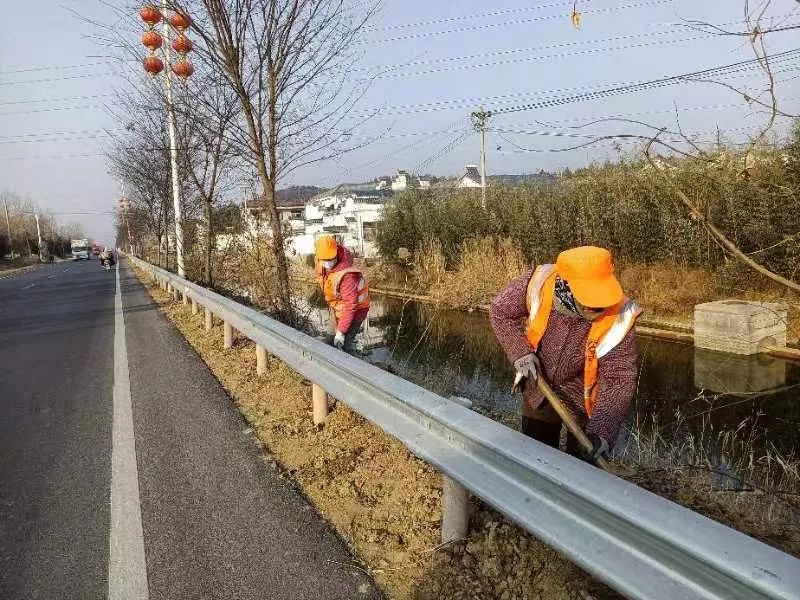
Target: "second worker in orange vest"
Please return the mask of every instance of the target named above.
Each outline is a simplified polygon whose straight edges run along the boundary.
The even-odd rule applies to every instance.
[[[369,291],[363,272],[353,266],[352,254],[345,248],[337,243],[333,236],[325,235],[316,239],[315,252],[318,279],[327,303],[333,312],[336,320],[336,330],[333,343],[336,347],[349,353],[353,352],[355,338],[367,316],[370,304]]]
[[[491,318],[493,330],[517,373],[528,379],[523,391],[522,432],[554,447],[559,447],[561,421],[533,382],[540,372],[554,388],[586,432],[594,447],[593,454],[582,457],[591,460],[608,454],[614,443],[635,391],[637,367],[634,333],[634,324],[640,312],[635,303],[627,298],[615,276],[610,252],[601,248],[585,246],[563,251],[554,264],[539,265],[512,282],[492,301]],[[582,455],[576,439],[568,435],[567,451]]]

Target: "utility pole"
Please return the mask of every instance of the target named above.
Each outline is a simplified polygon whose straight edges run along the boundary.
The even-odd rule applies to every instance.
[[[482,106],[478,111],[471,113],[472,124],[479,133],[480,139],[480,155],[481,177],[481,202],[482,208],[486,209],[486,172],[485,139],[486,121],[491,115],[491,111],[486,112]]]
[[[37,228],[38,248],[38,253],[40,261],[44,262],[45,258],[43,251],[43,244],[41,234],[39,213],[34,213]]]
[[[38,245],[41,249],[42,242],[40,224],[39,214],[38,213],[34,213],[37,229]]]
[[[175,225],[177,273],[181,277],[185,277],[183,250],[183,238],[181,190],[178,169],[178,155],[175,116],[172,92],[172,79],[170,66],[170,45],[171,29],[167,19],[164,19],[163,26],[164,37],[166,42],[164,49],[167,67],[165,74],[165,86],[167,105],[169,138],[170,142],[170,156]],[[162,13],[167,14],[167,0],[162,0]]]
[[[5,217],[7,225],[8,242],[12,260],[16,257],[15,256],[11,234],[11,231],[9,215],[7,203],[7,199],[4,197],[3,202],[4,200]]]

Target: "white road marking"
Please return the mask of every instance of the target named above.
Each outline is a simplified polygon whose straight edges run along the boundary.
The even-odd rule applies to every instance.
[[[51,279],[55,277],[54,275],[51,275],[47,277],[47,279]]]
[[[109,542],[108,600],[149,600],[149,594],[144,546],[132,412],[129,373],[119,274],[119,265],[117,265],[116,276],[114,347],[114,369],[111,477],[111,524]]]
[[[31,284],[30,284],[21,288],[21,290],[25,290],[33,287],[37,284],[33,283]]]

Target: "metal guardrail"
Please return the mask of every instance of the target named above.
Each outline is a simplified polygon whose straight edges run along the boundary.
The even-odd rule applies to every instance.
[[[416,385],[344,353],[252,309],[145,262],[129,256],[136,265],[185,294],[307,378],[401,441],[410,451],[462,485],[467,490],[619,592],[631,598],[674,600],[717,599],[800,598],[800,560],[540,443]]]

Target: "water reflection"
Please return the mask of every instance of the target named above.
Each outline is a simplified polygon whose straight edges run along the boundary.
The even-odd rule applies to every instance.
[[[797,425],[800,420],[800,365],[764,356],[744,357],[697,349],[689,345],[642,337],[638,341],[640,364],[637,391],[632,403],[627,429],[657,428],[666,440],[691,434],[702,437],[735,430],[742,438],[771,444],[783,453],[791,453],[800,441]],[[486,314],[443,310],[421,303],[374,296],[368,319],[358,342],[366,360],[380,365],[441,395],[468,397],[477,409],[511,426],[516,426],[519,398],[510,394],[512,371],[490,327]],[[317,331],[324,332],[328,325],[328,310],[309,307],[311,320]]]

